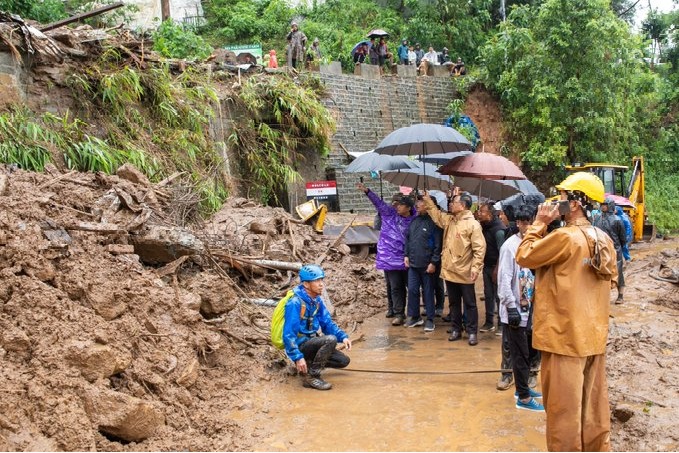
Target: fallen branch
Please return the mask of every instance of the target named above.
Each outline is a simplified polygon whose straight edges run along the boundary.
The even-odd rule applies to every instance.
[[[241,343],[248,347],[254,347],[255,345],[235,335],[226,329],[224,328],[219,328],[216,330],[218,330],[228,336],[228,337]]]
[[[156,270],[156,274],[160,277],[176,273],[176,272],[181,266],[185,261],[189,259],[189,255],[184,255],[179,258]]]

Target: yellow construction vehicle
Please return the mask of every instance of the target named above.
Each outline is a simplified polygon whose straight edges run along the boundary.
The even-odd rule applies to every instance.
[[[576,164],[572,166],[566,166],[567,170],[572,172],[581,171],[589,171],[597,175],[603,182],[606,194],[610,194],[629,216],[632,224],[633,236],[633,241],[654,240],[656,233],[655,225],[647,222],[645,198],[645,183],[644,160],[642,156],[635,156],[632,160],[633,171],[628,181],[625,174],[629,170],[628,166],[600,163]]]

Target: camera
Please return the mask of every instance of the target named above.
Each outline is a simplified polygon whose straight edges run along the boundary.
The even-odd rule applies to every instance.
[[[570,205],[568,200],[556,200],[551,202],[552,205],[558,205],[558,210],[560,215],[565,215],[569,213],[570,211]]]

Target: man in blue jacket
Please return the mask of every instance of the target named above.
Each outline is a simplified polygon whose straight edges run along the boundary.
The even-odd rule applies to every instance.
[[[382,220],[381,230],[377,246],[376,269],[384,271],[389,283],[392,298],[394,319],[391,324],[395,326],[402,325],[405,319],[406,291],[408,280],[408,272],[404,263],[406,235],[410,224],[416,214],[413,209],[414,203],[411,198],[404,196],[393,205],[387,204],[376,194],[361,183],[357,183],[357,188],[366,194],[377,210]]]
[[[436,280],[439,278],[436,272],[440,267],[443,230],[436,225],[428,213],[424,202],[421,198],[415,204],[417,215],[410,224],[406,239],[406,243],[404,263],[408,270],[408,299],[407,303],[408,319],[405,324],[406,327],[415,327],[424,324],[424,332],[430,332],[434,330]],[[426,321],[422,320],[420,313],[420,288],[426,311]]]
[[[324,271],[319,265],[308,264],[301,267],[300,274],[301,284],[294,288],[294,294],[287,303],[285,307],[285,319],[283,329],[283,340],[287,356],[294,362],[298,371],[302,377],[304,386],[320,390],[331,390],[332,385],[321,378],[321,372],[325,367],[336,368],[345,368],[350,362],[349,357],[336,349],[337,343],[343,343],[347,350],[351,350],[351,341],[346,333],[334,323],[321,297],[324,287]],[[322,335],[318,334],[320,328]]]

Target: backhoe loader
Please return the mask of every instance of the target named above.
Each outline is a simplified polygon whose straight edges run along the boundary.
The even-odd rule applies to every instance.
[[[628,206],[622,206],[623,210],[629,215],[632,224],[633,236],[633,241],[653,240],[656,235],[655,225],[647,222],[645,195],[645,179],[644,160],[642,156],[635,156],[632,160],[632,173],[628,183],[625,173],[629,170],[628,166],[600,163],[576,164],[572,166],[566,166],[567,170],[572,172],[581,171],[589,171],[597,175],[603,182],[606,194],[611,194],[626,198],[629,202]]]

